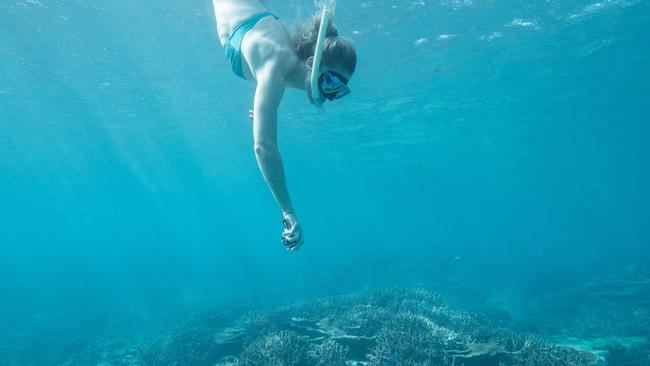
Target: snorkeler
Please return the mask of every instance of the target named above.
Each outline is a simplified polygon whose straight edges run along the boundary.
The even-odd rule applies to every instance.
[[[327,100],[333,101],[351,93],[347,83],[356,68],[356,51],[351,42],[339,36],[331,20],[335,2],[325,5],[321,16],[315,16],[308,24],[291,32],[271,13],[263,0],[213,0],[219,38],[231,67],[237,76],[256,83],[253,112],[250,116],[253,120],[254,150],[259,167],[267,184],[283,212],[282,219],[284,227],[282,241],[289,251],[297,251],[303,243],[303,234],[288,192],[282,160],[277,144],[277,112],[286,87],[305,90],[311,103],[320,106]]]

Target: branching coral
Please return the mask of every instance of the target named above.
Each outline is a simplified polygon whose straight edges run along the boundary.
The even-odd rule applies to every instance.
[[[335,341],[330,339],[320,343],[311,345],[308,352],[309,365],[318,366],[345,366],[346,362],[346,357],[348,353],[348,348],[339,344]]]
[[[411,313],[399,313],[387,322],[379,332],[376,338],[376,344],[367,356],[371,365],[397,364],[402,365],[446,365],[446,358],[444,352],[446,333],[433,327],[428,319]]]
[[[393,315],[383,308],[369,304],[358,304],[348,309],[338,316],[332,318],[332,324],[352,335],[359,336],[371,337],[377,334],[385,322],[389,320]]]
[[[246,347],[242,353],[239,360],[241,366],[297,366],[306,364],[306,357],[307,345],[304,339],[295,332],[291,331],[283,330],[271,333],[255,341]]]
[[[535,339],[531,337],[513,337],[505,342],[506,348],[509,352],[505,352],[500,359],[501,364],[509,366],[535,366],[539,365],[550,366],[562,366],[566,365],[577,366],[585,366],[592,365],[595,361],[593,357],[584,353],[571,348],[552,345]]]

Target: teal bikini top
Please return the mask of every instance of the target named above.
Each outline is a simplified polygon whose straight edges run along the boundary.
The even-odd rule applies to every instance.
[[[225,48],[226,57],[234,73],[240,77],[245,79],[242,67],[242,62],[241,47],[242,41],[247,32],[253,28],[260,20],[268,16],[272,16],[276,19],[279,19],[271,13],[267,12],[262,12],[248,18],[238,25],[232,32],[226,43]]]

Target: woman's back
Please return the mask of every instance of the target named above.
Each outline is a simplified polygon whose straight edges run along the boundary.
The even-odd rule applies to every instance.
[[[232,31],[246,19],[256,14],[269,11],[269,10],[260,0],[213,0],[213,3],[215,14],[217,20],[217,29],[222,47],[226,43]]]

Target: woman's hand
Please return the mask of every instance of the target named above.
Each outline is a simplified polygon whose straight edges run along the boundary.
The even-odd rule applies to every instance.
[[[286,213],[286,211],[283,215],[283,222],[284,230],[282,236],[282,241],[289,251],[294,252],[298,250],[302,246],[304,241],[301,228],[298,222],[296,215],[292,213]]]

